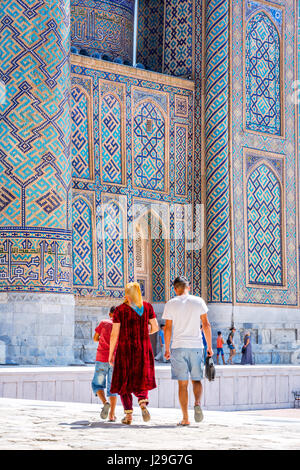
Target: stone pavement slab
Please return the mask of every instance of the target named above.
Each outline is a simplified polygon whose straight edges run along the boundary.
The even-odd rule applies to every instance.
[[[111,449],[122,450],[142,449],[151,450],[211,450],[215,449],[232,450],[248,449],[283,450],[300,449],[300,409],[245,411],[234,412],[206,411],[204,421],[199,424],[193,423],[193,410],[189,411],[192,423],[191,427],[180,428],[175,425],[181,418],[179,410],[150,408],[152,419],[150,423],[143,423],[139,409],[134,409],[134,423],[129,427],[121,424],[120,420],[123,416],[122,409],[118,406],[117,413],[118,423],[102,422],[99,416],[101,406],[93,404],[37,401],[0,398],[0,449],[36,449],[53,450],[62,449],[107,450]]]

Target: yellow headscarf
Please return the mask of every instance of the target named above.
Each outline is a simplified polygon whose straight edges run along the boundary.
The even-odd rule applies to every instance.
[[[125,288],[125,294],[129,295],[130,298],[133,303],[139,308],[141,308],[143,306],[143,302],[142,295],[139,283],[137,282],[130,282],[132,283],[128,283]]]

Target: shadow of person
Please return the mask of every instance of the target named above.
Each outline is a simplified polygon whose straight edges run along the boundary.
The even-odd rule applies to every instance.
[[[64,426],[70,426],[71,429],[92,428],[90,429],[98,428],[103,429],[114,428],[118,429],[119,428],[140,429],[150,428],[165,429],[170,429],[178,427],[176,423],[172,424],[148,424],[150,423],[145,424],[141,423],[142,424],[133,424],[126,426],[121,423],[105,421],[77,421],[70,423],[59,423],[59,425]]]

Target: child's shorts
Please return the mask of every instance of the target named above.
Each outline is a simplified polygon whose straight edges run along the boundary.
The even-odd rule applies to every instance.
[[[107,390],[107,395],[108,397],[112,396],[116,396],[118,394],[111,394],[110,392],[112,376],[113,371],[113,367],[108,363],[97,361],[95,363],[95,369],[94,376],[92,382],[92,386],[93,392],[96,396],[99,390]]]
[[[219,356],[220,352],[223,357],[224,355],[224,353],[223,348],[217,348],[217,356]]]

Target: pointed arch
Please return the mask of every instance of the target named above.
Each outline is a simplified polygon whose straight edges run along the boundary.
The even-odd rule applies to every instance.
[[[246,131],[255,132],[277,136],[283,135],[283,122],[282,117],[283,101],[283,97],[281,89],[282,77],[282,41],[280,32],[277,26],[267,12],[260,10],[251,15],[246,24],[244,41],[245,53],[245,59],[244,78],[245,114],[244,118]]]
[[[167,125],[167,118],[165,113],[159,104],[148,98],[138,103],[134,109],[133,118],[133,183],[134,187],[145,189],[158,192],[167,192],[168,183],[167,158],[167,135],[166,131]]]
[[[125,132],[124,125],[125,125],[123,109],[123,104],[117,94],[112,91],[110,91],[103,94],[101,98],[100,110],[101,112],[101,142],[100,146],[101,150],[101,176],[103,184],[115,184],[120,185],[124,184],[125,174],[125,150],[124,140]]]
[[[246,184],[247,238],[248,278],[248,284],[274,287],[283,285],[284,281],[283,266],[283,229],[282,210],[283,190],[282,185],[276,174],[267,162],[261,161],[252,168],[247,178]]]
[[[152,206],[143,211],[134,222],[134,249],[135,271],[135,279],[139,282],[147,300],[154,302],[163,302],[169,299],[169,270],[167,266],[169,258],[169,238],[168,229],[160,216]],[[139,268],[138,264],[138,256],[141,251],[142,258]],[[142,251],[138,249],[141,247]]]
[[[125,267],[126,253],[124,240],[126,239],[126,216],[124,213],[123,208],[117,199],[110,195],[102,199],[103,210],[102,217],[103,224],[102,226],[103,240],[104,282],[105,288],[117,290],[120,289],[124,289],[127,279]]]
[[[72,154],[72,177],[81,180],[94,180],[94,165],[93,142],[93,106],[92,99],[85,88],[77,83],[73,83],[71,91],[71,111],[72,133],[72,144],[71,148]]]
[[[97,256],[95,234],[95,201],[89,199],[95,197],[88,194],[86,198],[82,193],[73,195],[72,206],[73,229],[72,233],[73,247],[73,283],[74,287],[95,288],[97,287]]]

